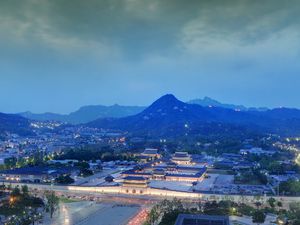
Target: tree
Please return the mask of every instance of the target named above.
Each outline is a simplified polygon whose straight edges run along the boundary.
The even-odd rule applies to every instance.
[[[201,200],[199,200],[197,206],[198,206],[198,210],[201,212],[203,212],[204,205],[202,201],[201,203]]]
[[[300,219],[297,219],[293,221],[292,224],[293,225],[299,225],[300,223]]]
[[[159,225],[172,225],[176,222],[176,218],[178,217],[179,212],[177,211],[173,211],[169,212],[163,215],[161,222],[160,221]]]
[[[32,211],[31,213],[30,211],[30,216],[29,218],[31,219],[32,225],[35,225],[35,221],[36,222],[40,223],[42,220],[42,215],[40,212],[39,214],[37,210],[35,207]]]
[[[89,169],[90,167],[89,163],[82,161],[83,162],[79,162],[75,163],[75,167],[76,166],[81,169]]]
[[[74,179],[72,178],[68,175],[61,175],[55,179],[55,182],[59,184],[69,184],[74,183]]]
[[[289,204],[289,218],[292,225],[299,225],[300,219],[300,202],[293,202]]]
[[[56,196],[54,191],[46,191],[45,193],[46,201],[46,205],[45,207],[46,211],[50,213],[50,217],[52,218],[54,213],[59,207],[59,198]]]
[[[288,195],[296,195],[300,194],[300,181],[290,180],[287,181],[281,182],[279,186],[279,190],[280,188],[281,192],[283,192]]]
[[[17,158],[15,157],[10,157],[12,158],[8,158],[4,159],[4,163],[6,168],[9,169],[15,168],[17,163]]]
[[[276,200],[272,197],[268,199],[268,202],[271,208],[274,208],[275,206]]]
[[[278,201],[277,204],[278,207],[282,207],[282,202]]]
[[[255,202],[254,204],[256,205],[257,209],[259,209],[262,205],[262,203],[260,202]]]
[[[290,212],[300,215],[300,202],[293,202],[289,204]]]
[[[14,187],[14,188],[11,193],[11,196],[20,196],[21,194],[21,192],[18,186]]]
[[[252,222],[255,223],[260,224],[265,222],[266,215],[265,215],[263,211],[259,210],[256,210],[253,215],[252,218]]]
[[[159,211],[159,207],[160,206],[156,205],[153,207],[152,208],[148,215],[147,222],[148,224],[153,225],[156,223],[160,215]]]
[[[23,185],[21,188],[21,189],[23,196],[27,197],[28,195],[29,197],[29,193],[28,186],[27,185]]]
[[[184,209],[183,205],[180,199],[174,198],[171,203],[172,205],[172,209],[175,210],[179,211],[183,211]]]
[[[81,169],[79,173],[79,175],[83,177],[87,177],[93,175],[94,174],[92,170],[84,168],[85,169]]]

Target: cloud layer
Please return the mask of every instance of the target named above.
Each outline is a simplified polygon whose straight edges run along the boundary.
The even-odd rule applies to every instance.
[[[26,110],[67,112],[85,104],[112,104],[116,102],[123,104],[147,104],[162,94],[171,92],[185,100],[206,95],[214,97],[226,102],[243,103],[247,105],[287,106],[300,107],[297,88],[300,84],[299,72],[300,28],[300,3],[296,0],[287,1],[273,0],[258,1],[254,0],[203,1],[195,0],[186,1],[182,0],[85,0],[21,0],[0,1],[0,81],[2,85],[0,92],[0,110],[13,112]]]

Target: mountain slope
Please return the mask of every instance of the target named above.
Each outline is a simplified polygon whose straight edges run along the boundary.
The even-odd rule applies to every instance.
[[[217,107],[230,109],[234,110],[247,111],[266,111],[269,109],[265,107],[257,107],[259,108],[252,107],[248,108],[242,105],[238,105],[222,103],[218,101],[208,97],[204,97],[203,99],[194,99],[187,102],[189,104],[195,104],[200,105],[204,107]]]
[[[135,106],[122,106],[115,104],[116,105],[108,106],[98,105],[84,106],[76,111],[69,114],[44,113],[40,114],[36,114],[29,112],[18,113],[20,115],[29,119],[41,121],[57,121],[69,123],[74,124],[87,123],[94,120],[101,118],[118,118],[125,117],[137,114],[143,111],[147,107]],[[219,102],[215,100],[208,97],[201,99],[197,99],[186,102],[189,104],[196,104],[205,107],[211,106],[224,108],[231,109],[237,109],[243,111],[251,110],[256,111],[260,111],[267,110],[264,108],[247,108],[241,105],[225,104]]]
[[[10,114],[0,113],[0,133],[2,134],[6,132],[15,133],[21,135],[33,135],[32,129],[31,129],[29,120],[18,115],[12,114]]]
[[[204,135],[207,132],[216,133],[220,133],[234,129],[243,130],[238,124],[231,124],[226,122],[226,120],[232,120],[233,117],[237,121],[243,122],[245,115],[241,112],[236,112],[228,109],[203,107],[195,104],[188,104],[178,100],[172,95],[165,95],[156,101],[142,112],[136,115],[118,119],[102,119],[96,120],[87,124],[87,126],[111,129],[116,129],[152,136],[179,136],[184,135],[187,133],[200,133]],[[223,123],[219,123],[221,119]],[[256,115],[251,116],[256,118]]]
[[[60,114],[50,113],[36,114],[29,112],[19,113],[26,118],[34,120],[45,121],[59,121],[74,124],[86,123],[95,120],[99,118],[117,118],[124,117],[136,114],[142,111],[146,107],[134,106],[126,106],[114,105],[110,106],[94,105],[89,106],[85,106],[76,111],[66,115]]]
[[[50,112],[38,114],[39,113],[33,113],[29,111],[25,112],[19,113],[19,115],[26,118],[31,120],[44,121],[58,121],[65,122],[66,119],[67,121],[67,115],[58,114],[54,113],[50,113]]]
[[[201,134],[205,135],[205,132],[222,135],[227,132],[232,135],[241,132],[274,132],[280,134],[300,134],[300,115],[295,111],[281,112],[281,109],[270,110],[262,112],[256,111],[238,111],[230,109],[218,107],[205,107],[195,104],[188,104],[178,100],[172,95],[165,95],[156,101],[142,112],[136,115],[117,119],[98,119],[87,124],[88,126],[101,128],[122,130],[151,136],[181,136],[187,133],[192,134]],[[293,121],[293,125],[289,124]],[[281,114],[287,115],[285,117]]]
[[[226,104],[222,103],[218,101],[208,97],[204,97],[203,99],[193,99],[186,103],[191,104],[195,104],[200,105],[204,107],[208,107],[212,106],[215,107],[219,107],[231,109],[237,109],[245,111],[248,109],[246,107],[242,105]]]
[[[109,106],[96,105],[94,106],[86,106],[82,107],[78,110],[75,112],[69,114],[67,120],[72,123],[85,123],[100,118],[117,118],[124,117],[136,114],[140,112],[144,109],[144,107],[134,106],[123,106],[116,104],[115,105]]]

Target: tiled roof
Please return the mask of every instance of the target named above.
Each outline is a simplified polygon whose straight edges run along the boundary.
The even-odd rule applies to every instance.
[[[129,177],[125,177],[124,180],[133,180],[140,181],[144,181],[147,179],[143,177],[127,176]]]
[[[71,170],[68,168],[61,168],[55,169],[47,167],[44,167],[36,166],[34,167],[29,167],[17,168],[12,170],[8,170],[0,171],[0,174],[7,175],[52,175],[57,174],[70,172]]]
[[[176,153],[175,152],[174,157],[188,157],[190,156],[186,153]]]
[[[158,152],[158,150],[156,149],[144,149],[146,150],[142,153],[145,154],[157,154]]]

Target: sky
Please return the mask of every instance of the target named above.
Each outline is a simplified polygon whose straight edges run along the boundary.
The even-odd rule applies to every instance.
[[[182,101],[209,96],[222,102],[256,106],[278,107],[283,106],[300,108],[300,4],[298,0],[178,0],[4,0],[0,0],[0,111],[12,113],[26,111],[68,113],[84,105],[111,105],[116,103],[124,105],[148,105],[163,94],[172,93]]]

